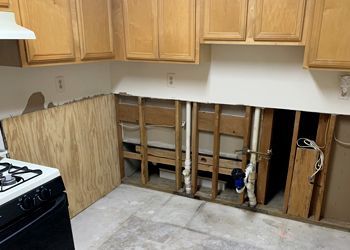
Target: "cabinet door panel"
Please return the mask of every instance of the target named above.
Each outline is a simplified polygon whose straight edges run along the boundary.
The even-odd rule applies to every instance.
[[[255,40],[276,41],[301,41],[304,23],[305,8],[306,4],[306,0],[256,0],[256,12],[255,33],[254,38]]]
[[[8,7],[9,5],[9,0],[0,0],[0,7]]]
[[[309,53],[309,66],[337,68],[346,69],[350,69],[350,31],[348,23],[349,23],[350,9],[350,1],[346,0],[317,0],[316,3],[314,16],[312,33],[311,38],[307,46]]]
[[[125,33],[126,47],[126,57],[130,59],[158,59],[158,28],[157,21],[158,17],[157,12],[157,0],[123,0],[124,18]]]
[[[246,36],[246,31],[248,8],[248,0],[204,0],[204,33],[203,35],[205,39],[220,40],[245,40]]]
[[[23,25],[35,32],[37,39],[35,40],[25,40],[28,63],[35,62],[70,61],[75,59],[74,42],[70,0],[19,0],[20,8],[20,12]]]
[[[78,14],[78,20],[80,37],[81,57],[82,60],[90,59],[107,58],[111,58],[114,56],[113,41],[113,32],[111,10],[111,0],[102,0],[98,1],[94,0],[77,0]]]
[[[195,17],[196,7],[196,0],[159,0],[159,49],[160,59],[167,60],[194,61],[195,57],[196,23]]]

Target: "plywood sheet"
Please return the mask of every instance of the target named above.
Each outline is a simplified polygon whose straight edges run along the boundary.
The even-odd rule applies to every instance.
[[[31,113],[16,117],[3,120],[4,133],[6,137],[9,151],[12,158],[59,168],[64,181],[68,195],[70,207],[70,213],[72,217],[115,188],[120,182],[120,176],[118,167],[116,118],[114,96],[110,95],[92,98],[58,107]]]
[[[313,184],[309,183],[308,177],[311,176],[314,170],[314,165],[316,161],[317,157],[317,152],[311,149],[307,149],[297,148],[292,180],[289,198],[288,209],[288,214],[301,217],[308,218],[310,205],[311,201],[313,188]]]

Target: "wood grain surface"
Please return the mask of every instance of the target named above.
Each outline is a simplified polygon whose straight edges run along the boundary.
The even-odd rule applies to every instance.
[[[58,168],[64,180],[69,200],[69,208],[71,218],[114,189],[120,182],[120,176],[118,162],[116,117],[114,95],[101,96],[57,107],[35,112],[4,120],[3,127],[11,158]]]

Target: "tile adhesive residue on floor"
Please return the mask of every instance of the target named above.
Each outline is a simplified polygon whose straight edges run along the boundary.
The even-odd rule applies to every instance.
[[[114,249],[216,249],[222,250],[227,249],[349,249],[350,241],[350,233],[312,225],[295,221],[252,212],[227,206],[196,200],[161,192],[126,185],[122,185],[74,218],[72,224],[76,249],[97,249],[101,250]]]

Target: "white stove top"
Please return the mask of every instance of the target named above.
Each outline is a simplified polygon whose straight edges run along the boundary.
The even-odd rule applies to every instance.
[[[9,163],[17,167],[27,167],[32,170],[41,170],[42,172],[41,174],[36,176],[36,174],[30,173],[21,174],[20,176],[24,178],[25,182],[18,184],[17,186],[11,187],[11,185],[7,186],[3,186],[2,191],[0,189],[0,206],[5,203],[22,195],[29,191],[46,183],[59,176],[60,176],[59,170],[54,168],[47,167],[35,164],[20,161],[7,158],[3,158],[5,159],[0,160],[0,163]],[[0,165],[0,169],[4,168]],[[5,176],[8,173],[4,172]]]

